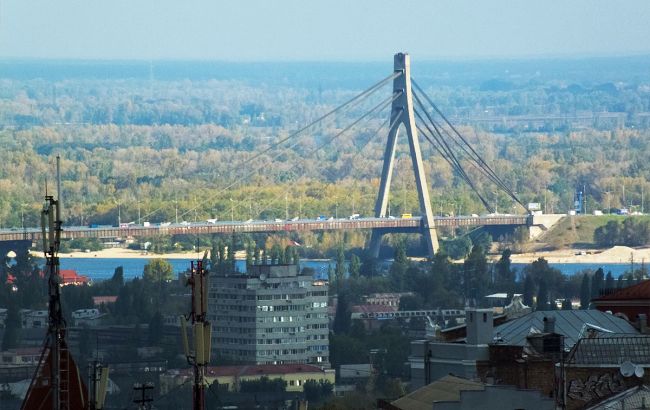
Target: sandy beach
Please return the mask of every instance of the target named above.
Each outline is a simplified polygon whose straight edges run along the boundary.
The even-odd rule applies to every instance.
[[[633,259],[634,263],[650,262],[650,248],[632,248],[624,246],[616,246],[608,249],[596,249],[588,250],[565,249],[554,251],[525,253],[512,255],[511,259],[513,263],[529,263],[541,257],[552,263],[601,263],[605,264],[626,263],[630,263]]]
[[[201,259],[203,256],[203,252],[199,253],[194,252],[158,254],[150,253],[146,253],[142,251],[133,250],[122,248],[109,248],[98,251],[84,252],[80,251],[67,253],[59,253],[59,258],[86,258],[109,259],[128,259],[135,258],[150,259],[154,258],[175,259],[185,259],[192,260]],[[43,256],[42,252],[32,252],[33,256],[41,257]]]

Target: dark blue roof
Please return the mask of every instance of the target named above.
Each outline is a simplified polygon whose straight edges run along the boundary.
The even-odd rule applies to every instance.
[[[565,337],[564,348],[571,348],[578,340],[580,331],[585,323],[597,326],[619,334],[638,334],[637,330],[627,321],[614,315],[595,310],[559,310],[555,311],[536,311],[498,326],[494,330],[494,334],[502,339],[504,344],[523,346],[527,344],[526,339],[532,327],[540,332],[544,330],[543,317],[555,317],[555,332]]]

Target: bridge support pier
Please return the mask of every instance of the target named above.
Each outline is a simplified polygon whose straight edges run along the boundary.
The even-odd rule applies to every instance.
[[[417,189],[421,215],[421,233],[426,239],[428,257],[433,257],[439,246],[431,205],[426,177],[423,166],[422,157],[415,120],[411,85],[410,64],[410,56],[405,53],[399,53],[394,56],[394,72],[401,74],[393,79],[393,95],[397,95],[392,104],[391,110],[389,134],[384,157],[381,181],[375,208],[375,217],[385,219],[388,205],[390,186],[394,164],[396,144],[400,126],[403,126],[407,134]],[[378,257],[382,238],[384,232],[379,229],[374,229],[370,238],[369,250],[374,257]]]

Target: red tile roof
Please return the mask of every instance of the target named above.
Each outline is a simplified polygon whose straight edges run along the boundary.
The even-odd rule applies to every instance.
[[[595,301],[606,301],[629,300],[633,300],[646,299],[650,301],[650,280],[645,280],[637,284],[621,289],[610,294],[601,296],[593,300]]]

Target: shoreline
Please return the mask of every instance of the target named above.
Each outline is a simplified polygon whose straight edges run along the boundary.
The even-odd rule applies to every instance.
[[[512,263],[531,263],[540,258],[546,259],[549,263],[556,264],[562,263],[571,264],[591,263],[596,264],[628,264],[632,262],[636,264],[646,263],[650,261],[650,247],[638,248],[632,248],[624,246],[615,246],[607,249],[586,249],[582,250],[568,249],[564,249],[552,251],[545,251],[516,254],[512,253],[511,260]],[[496,255],[496,260],[500,257]]]
[[[590,263],[617,264],[642,263],[650,262],[650,247],[640,248],[633,248],[622,246],[615,246],[608,249],[588,249],[582,250],[568,249],[512,254],[511,263],[531,263],[539,258],[543,258],[552,264],[563,263],[571,264]],[[161,254],[146,253],[141,251],[119,248],[107,248],[99,251],[89,252],[79,251],[59,254],[59,258],[83,258],[112,259],[182,259],[193,260],[202,259],[204,252],[180,252]],[[235,259],[245,259],[245,251],[238,251]],[[500,254],[489,255],[489,259],[499,260]],[[42,258],[42,252],[31,252],[32,256]]]

